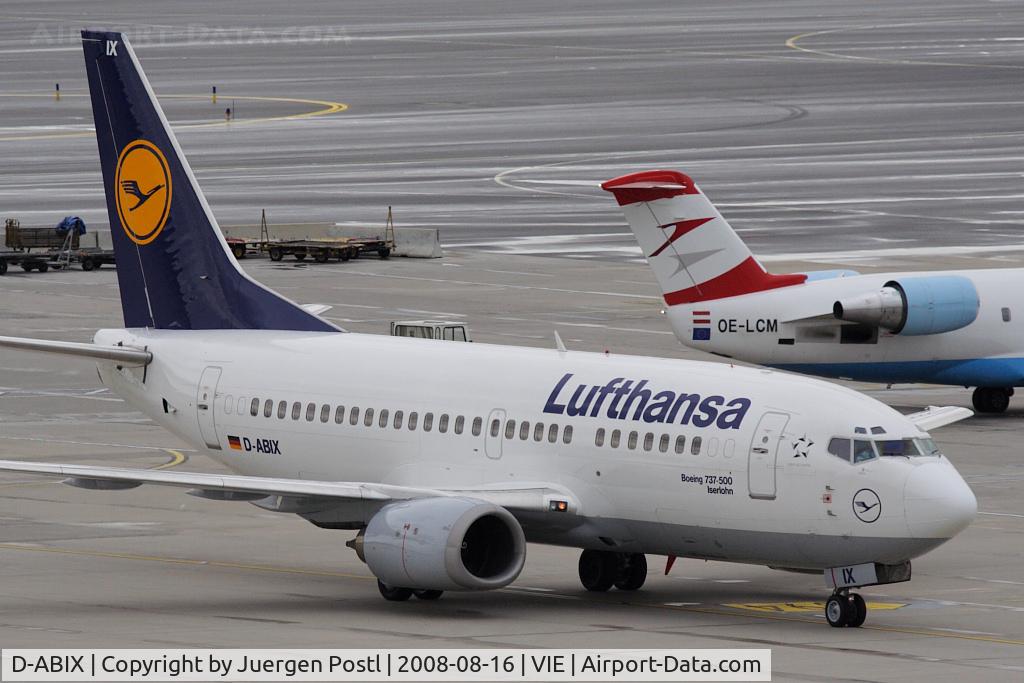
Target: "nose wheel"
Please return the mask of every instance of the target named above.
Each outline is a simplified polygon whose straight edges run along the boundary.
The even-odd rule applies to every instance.
[[[825,607],[825,617],[831,627],[859,627],[864,623],[867,613],[866,603],[860,594],[841,591],[832,594],[827,601]]]

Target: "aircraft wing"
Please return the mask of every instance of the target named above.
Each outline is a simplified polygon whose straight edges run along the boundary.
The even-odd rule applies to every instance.
[[[65,483],[85,489],[112,490],[133,488],[145,484],[169,486],[189,489],[189,493],[211,499],[251,501],[270,496],[347,500],[378,501],[382,502],[435,497],[473,497],[513,510],[534,511],[551,511],[553,503],[564,502],[566,507],[557,510],[575,512],[578,507],[576,498],[560,487],[544,483],[506,483],[459,489],[434,489],[359,482],[336,482],[154,470],[0,460],[0,471],[17,472],[62,477]]]
[[[925,410],[905,415],[919,427],[927,432],[973,416],[974,412],[967,408],[952,406],[928,406]]]

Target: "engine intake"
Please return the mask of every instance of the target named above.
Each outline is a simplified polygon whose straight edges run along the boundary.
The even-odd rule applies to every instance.
[[[836,319],[888,329],[895,334],[910,336],[935,334],[957,330],[967,326],[977,318],[980,302],[976,288],[971,280],[963,276],[945,275],[905,278],[888,282],[879,290],[835,302],[832,309]]]
[[[375,576],[387,585],[405,588],[472,591],[502,588],[517,578],[525,563],[525,537],[517,520],[504,508],[478,499],[453,497],[420,499],[389,504],[372,517],[363,535],[354,545]]]

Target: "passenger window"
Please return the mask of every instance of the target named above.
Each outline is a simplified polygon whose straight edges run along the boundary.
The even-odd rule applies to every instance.
[[[449,423],[449,414],[442,414],[439,419],[438,430],[441,433],[446,433],[448,429]]]
[[[649,432],[645,435],[644,444],[644,451],[651,451],[653,447],[654,439],[654,434]]]
[[[1004,307],[1001,309],[1002,319],[1005,322],[1011,322],[1011,311],[1009,307]]]
[[[335,413],[334,420],[336,424],[342,424],[344,421],[345,408],[341,405],[336,407]]]
[[[515,434],[515,420],[509,420],[506,422],[505,433],[505,439],[512,439]]]
[[[313,421],[316,413],[316,403],[308,403],[307,405],[305,417],[306,421]]]
[[[675,454],[683,454],[685,451],[685,445],[686,439],[684,435],[680,435],[676,437],[675,446]]]
[[[223,410],[225,414],[229,415],[233,413],[234,407],[234,397],[230,395],[225,397]]]
[[[595,445],[600,447],[604,445],[605,437],[605,428],[600,428],[596,431],[595,440]]]
[[[500,421],[497,419],[493,419],[491,423],[490,431],[491,437],[498,437],[500,429]]]
[[[394,429],[401,429],[404,415],[402,410],[397,410],[394,415],[393,425]]]
[[[628,437],[627,447],[631,450],[635,450],[637,446],[639,434],[635,431],[631,431]]]
[[[350,425],[354,426],[358,424],[359,418],[359,407],[354,407],[350,409],[349,420]]]
[[[250,415],[255,417],[259,414],[259,410],[260,400],[257,398],[253,398],[251,402],[250,409]]]
[[[548,429],[548,443],[555,443],[557,440],[558,432],[559,428],[557,424],[551,424]]]
[[[527,440],[529,436],[530,426],[528,421],[523,421],[520,426],[519,435],[520,440]]]
[[[387,409],[382,409],[379,414],[378,426],[381,428],[386,428],[388,424],[389,412]]]
[[[321,407],[320,416],[320,420],[322,423],[326,423],[329,421],[331,412],[331,407],[329,404],[325,404]]]
[[[660,439],[659,444],[659,451],[662,453],[666,453],[668,450],[670,442],[670,436],[667,434],[663,434]]]
[[[723,457],[730,460],[733,456],[735,451],[735,439],[726,439],[723,449]]]
[[[292,407],[291,414],[292,420],[298,420],[301,415],[301,402],[293,402]]]
[[[828,451],[829,453],[850,463],[851,457],[851,440],[837,437],[831,439],[828,445]]]
[[[620,430],[616,429],[611,432],[610,444],[611,448],[618,448],[620,444],[620,440],[621,434]]]
[[[248,402],[245,397],[239,397],[237,403],[237,407],[236,411],[238,415],[243,415],[245,411],[245,407]]]
[[[543,440],[544,436],[544,427],[543,423],[536,423],[534,429],[533,438],[535,442],[539,442]]]
[[[870,460],[876,457],[876,453],[873,445],[871,441],[863,440],[854,440],[853,444],[854,462],[857,463]]]
[[[691,444],[691,455],[699,455],[701,451],[702,441],[702,437],[698,436],[692,439]]]
[[[480,436],[482,429],[482,417],[475,417],[473,420],[471,430],[473,436]]]
[[[416,411],[409,413],[408,428],[410,430],[415,430],[417,426],[418,419],[418,415]]]
[[[714,457],[717,455],[719,442],[716,437],[711,437],[708,442],[707,455],[710,457]]]
[[[464,430],[464,420],[465,418],[461,415],[456,417],[454,424],[454,433],[457,435],[461,435]]]
[[[277,414],[278,419],[285,419],[287,412],[287,402],[283,400],[278,403]]]
[[[373,425],[374,410],[373,408],[369,408],[365,410],[364,417],[364,426],[369,427]]]
[[[573,433],[573,429],[572,425],[567,425],[563,432],[563,444],[570,444],[572,440]]]
[[[264,404],[263,414],[265,418],[270,418],[273,413],[273,400],[267,399]]]
[[[433,426],[433,420],[434,416],[432,412],[429,412],[424,415],[423,424],[423,430],[427,432],[431,431]]]

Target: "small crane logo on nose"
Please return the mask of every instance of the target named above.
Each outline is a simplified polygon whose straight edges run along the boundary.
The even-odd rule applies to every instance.
[[[861,489],[854,495],[852,503],[853,511],[857,518],[866,523],[873,523],[879,518],[881,510],[881,506],[879,497],[872,489]]]

